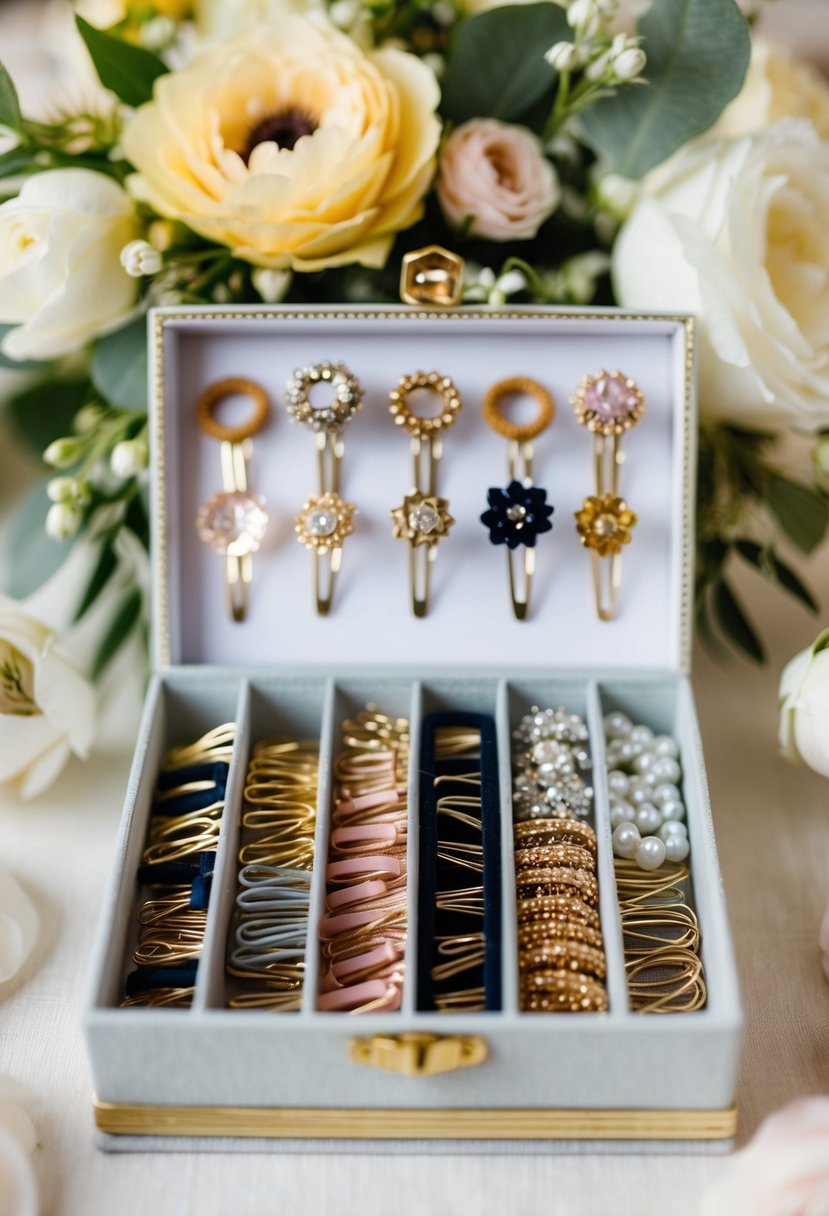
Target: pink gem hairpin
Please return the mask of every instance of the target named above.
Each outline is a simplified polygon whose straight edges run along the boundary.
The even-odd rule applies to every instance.
[[[510,594],[515,618],[524,621],[528,615],[535,564],[535,547],[538,536],[552,530],[553,507],[547,504],[547,491],[533,484],[534,440],[551,425],[555,414],[555,404],[552,396],[541,384],[527,377],[515,377],[499,381],[490,387],[483,400],[482,411],[485,421],[496,433],[508,440],[508,475],[510,480],[506,488],[492,487],[488,490],[488,509],[479,517],[488,530],[491,543],[506,545]],[[529,424],[512,423],[505,418],[501,409],[502,399],[513,394],[532,397],[538,405],[537,417]],[[523,578],[516,573],[518,547],[523,551]]]
[[[258,550],[267,528],[268,518],[264,497],[249,491],[247,483],[247,467],[252,451],[252,438],[266,423],[269,413],[268,399],[264,389],[255,382],[244,378],[232,377],[216,381],[205,389],[197,401],[196,414],[198,425],[205,434],[219,441],[223,488],[200,507],[196,521],[197,532],[201,540],[226,558],[226,582],[229,610],[233,621],[242,622],[247,615],[249,589],[252,578],[252,554]],[[236,394],[249,397],[253,404],[253,412],[244,424],[226,427],[215,420],[214,411],[219,403]]]
[[[412,610],[415,617],[424,617],[428,611],[431,583],[431,573],[440,540],[447,535],[455,521],[449,511],[449,501],[437,495],[437,472],[442,453],[442,435],[454,422],[463,404],[451,378],[434,372],[418,372],[403,376],[395,389],[391,391],[389,408],[395,424],[410,434],[414,488],[391,513],[393,521],[393,538],[410,542],[409,579]],[[432,417],[422,417],[411,410],[409,396],[420,389],[436,395],[440,400],[440,411]]]
[[[358,380],[345,364],[324,361],[295,371],[288,383],[285,396],[288,413],[294,419],[310,427],[316,438],[318,477],[318,494],[308,498],[294,521],[298,541],[311,551],[313,556],[313,592],[317,613],[324,617],[331,609],[337,575],[341,566],[343,541],[352,531],[356,506],[340,497],[340,475],[344,446],[341,429],[362,407],[363,390]],[[317,405],[310,398],[317,384],[328,389],[327,400]]]
[[[602,621],[612,620],[616,611],[621,580],[621,550],[629,541],[638,518],[619,494],[619,469],[622,463],[621,437],[637,423],[644,413],[644,396],[633,380],[618,370],[611,374],[605,371],[582,379],[571,401],[578,421],[594,434],[595,495],[586,497],[581,509],[575,513],[578,534],[583,546],[590,551],[597,616]]]

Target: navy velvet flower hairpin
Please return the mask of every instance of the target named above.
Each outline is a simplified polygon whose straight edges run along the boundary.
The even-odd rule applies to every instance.
[[[490,541],[494,544],[506,544],[512,551],[521,545],[534,548],[538,536],[553,529],[551,518],[555,508],[547,504],[547,491],[537,486],[526,486],[517,480],[512,480],[504,490],[498,487],[489,488],[487,496],[489,507],[480,517],[482,523],[489,529]]]

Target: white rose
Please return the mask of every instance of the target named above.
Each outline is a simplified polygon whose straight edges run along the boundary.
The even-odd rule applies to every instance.
[[[805,763],[822,775],[829,777],[829,630],[825,630],[817,639],[814,644],[801,652],[790,661],[782,673],[779,689],[780,718],[779,723],[779,741],[782,755],[793,763]]]
[[[37,937],[39,926],[39,919],[34,906],[13,875],[0,860],[0,984],[7,982],[17,974],[30,955]]]
[[[0,322],[18,326],[7,333],[1,351],[11,359],[49,359],[77,350],[93,338],[124,323],[132,311],[138,288],[120,264],[119,253],[136,233],[135,209],[128,195],[111,177],[81,168],[53,170],[34,175],[25,181],[19,195],[0,205]]]
[[[752,42],[751,61],[742,90],[738,96],[724,111],[715,127],[716,134],[737,137],[761,130],[787,117],[800,117],[809,119],[820,137],[825,140],[829,139],[829,84],[816,68],[794,55],[788,48],[761,38],[754,38]]]
[[[806,120],[786,120],[765,131],[734,140],[711,137],[695,141],[644,180],[640,199],[614,248],[613,271],[617,300],[630,308],[682,310],[699,315],[700,411],[751,426],[792,424],[813,430],[829,425],[829,149]]]
[[[37,1216],[40,1209],[36,1181],[31,1156],[37,1142],[37,1135],[31,1119],[23,1103],[30,1101],[30,1097],[21,1086],[5,1076],[0,1076],[0,1211],[3,1216]]]
[[[0,782],[14,782],[22,798],[30,798],[45,789],[60,772],[71,752],[85,758],[93,737],[95,712],[93,687],[63,653],[53,631],[31,616],[15,601],[5,596],[0,598]]]
[[[703,1197],[699,1216],[823,1216],[829,1209],[829,1097],[817,1096],[793,1101],[766,1119],[750,1143],[732,1158],[722,1177]]]

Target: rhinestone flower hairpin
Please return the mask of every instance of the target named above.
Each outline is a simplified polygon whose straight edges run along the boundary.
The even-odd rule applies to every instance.
[[[562,708],[543,710],[536,705],[522,719],[513,734],[513,813],[515,821],[544,818],[588,818],[592,806],[593,790],[580,775],[591,767],[587,727],[580,717]]]
[[[582,545],[590,551],[597,614],[601,621],[612,620],[616,612],[621,579],[621,551],[630,541],[637,517],[619,493],[619,470],[622,463],[621,439],[644,415],[644,396],[633,380],[618,370],[584,377],[571,400],[578,421],[593,433],[596,480],[596,493],[585,498],[581,509],[575,513],[577,529]]]

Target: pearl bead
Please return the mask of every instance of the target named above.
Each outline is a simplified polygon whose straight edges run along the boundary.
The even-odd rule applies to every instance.
[[[666,855],[669,861],[678,862],[684,861],[688,857],[690,850],[690,846],[686,837],[677,835],[669,838],[665,843]]]
[[[657,805],[681,799],[679,788],[675,785],[667,783],[660,783],[655,788],[653,794],[653,800]]]
[[[622,823],[614,829],[612,836],[614,855],[624,858],[633,858],[641,846],[641,836],[634,823]]]
[[[633,822],[635,818],[635,812],[634,807],[624,800],[617,800],[610,803],[610,821],[613,828],[624,822]]]
[[[652,750],[659,756],[678,759],[679,751],[678,747],[674,739],[666,735],[659,735],[654,738]]]
[[[651,770],[662,781],[676,784],[679,781],[681,774],[680,766],[676,760],[669,757],[658,757],[654,763]]]
[[[623,712],[617,711],[607,715],[604,720],[605,731],[608,739],[612,739],[625,738],[629,736],[633,727],[631,720]]]
[[[657,835],[667,844],[670,839],[674,838],[687,839],[687,829],[684,823],[676,821],[666,821],[658,830]]]
[[[638,725],[633,728],[630,734],[631,741],[643,745],[647,746],[651,744],[654,738],[654,733],[647,725]]]
[[[635,853],[635,859],[640,868],[644,870],[656,870],[662,865],[666,858],[667,852],[667,845],[656,836],[649,836],[642,840]]]
[[[647,835],[656,833],[662,824],[662,816],[659,810],[650,803],[645,802],[639,805],[635,813],[634,822],[642,835]]]
[[[637,754],[635,746],[626,739],[619,747],[618,754],[619,760],[624,763],[629,763]]]
[[[628,800],[637,805],[651,800],[650,796],[651,792],[647,783],[640,778],[636,777],[630,781],[628,796]]]
[[[685,818],[685,807],[681,800],[671,800],[673,801],[663,803],[660,808],[663,820],[680,820]]]
[[[608,784],[611,794],[617,794],[623,799],[628,792],[630,781],[628,775],[619,770],[611,770],[608,774]]]
[[[652,766],[654,762],[654,757],[649,751],[643,751],[634,759],[632,767],[637,774],[645,775]]]

